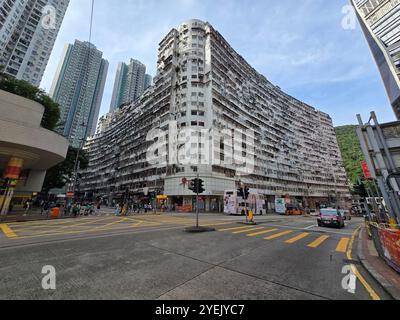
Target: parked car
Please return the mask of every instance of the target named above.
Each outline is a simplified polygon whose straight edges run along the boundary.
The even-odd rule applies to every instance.
[[[321,227],[331,227],[344,228],[345,226],[345,222],[344,218],[340,212],[338,210],[334,209],[321,209],[321,212],[319,217],[318,218],[318,226]]]

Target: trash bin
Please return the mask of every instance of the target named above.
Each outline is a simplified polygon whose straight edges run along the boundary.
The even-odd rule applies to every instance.
[[[51,212],[51,219],[58,219],[60,214],[60,208],[56,208],[58,207],[54,208],[53,208]]]

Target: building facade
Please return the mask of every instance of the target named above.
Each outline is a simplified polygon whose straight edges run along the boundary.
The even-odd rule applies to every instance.
[[[41,124],[45,109],[42,105],[34,101],[0,90],[0,214],[6,214],[12,197],[15,204],[21,203],[25,200],[32,198],[33,194],[41,192],[46,173],[46,170],[65,160],[68,149],[68,141],[63,137],[49,130],[42,128]]]
[[[344,199],[350,196],[346,176],[331,119],[328,115],[286,94],[251,67],[210,24],[197,20],[190,20],[168,34],[159,45],[157,73],[153,85],[136,102],[126,105],[114,112],[98,134],[88,140],[85,147],[90,159],[89,168],[83,173],[82,191],[94,196],[108,197],[112,199],[125,196],[138,200],[151,194],[159,194],[168,199],[168,204],[189,210],[195,206],[195,197],[184,183],[199,174],[204,181],[206,191],[201,198],[200,207],[208,211],[221,211],[224,204],[224,192],[238,189],[241,183],[248,185],[253,193],[264,196],[270,210],[274,207],[275,199],[284,197],[293,201],[305,201],[310,208],[327,201],[334,195]]]
[[[137,60],[131,58],[129,64],[119,63],[116,74],[112,99],[110,107],[110,113],[122,105],[133,101],[139,98],[143,93],[145,89],[146,74],[146,66]]]
[[[108,69],[108,62],[102,58],[103,53],[97,49],[93,44],[76,40],[74,44],[69,44],[65,46],[50,92],[50,96],[60,105],[61,111],[60,126],[58,129],[59,133],[63,135],[69,140],[71,145],[75,147],[80,147],[82,143],[87,137],[95,134],[96,127],[99,115]]]
[[[362,28],[377,64],[385,86],[389,99],[397,118],[400,119],[400,0],[351,0],[354,6]]]
[[[151,75],[147,74],[145,76],[145,82],[144,89],[146,90],[152,85],[153,79]]]
[[[36,86],[39,86],[46,68],[51,53],[70,0],[10,0],[8,1],[0,1],[0,65],[3,66],[5,72],[19,79],[25,80]]]

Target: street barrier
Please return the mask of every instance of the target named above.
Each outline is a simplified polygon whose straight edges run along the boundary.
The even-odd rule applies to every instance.
[[[368,223],[367,228],[375,244],[375,246],[381,258],[385,260],[389,266],[390,266],[400,274],[400,226],[391,226],[389,227],[386,225],[374,223]]]

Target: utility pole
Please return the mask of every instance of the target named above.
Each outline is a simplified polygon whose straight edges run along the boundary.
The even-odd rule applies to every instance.
[[[200,178],[199,173],[197,173],[197,177],[196,192],[197,196],[196,205],[196,228],[199,228],[199,202],[200,182]]]

